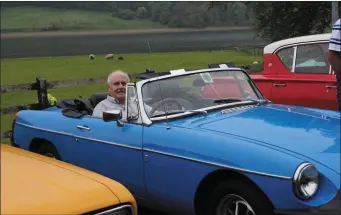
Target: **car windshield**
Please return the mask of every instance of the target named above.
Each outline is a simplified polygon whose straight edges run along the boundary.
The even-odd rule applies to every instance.
[[[179,113],[216,106],[225,103],[231,103],[256,99],[263,99],[257,90],[255,90],[254,86],[248,76],[243,71],[225,71],[219,70],[200,73],[195,73],[167,78],[145,83],[142,88],[142,96],[146,112],[149,117],[155,117]]]

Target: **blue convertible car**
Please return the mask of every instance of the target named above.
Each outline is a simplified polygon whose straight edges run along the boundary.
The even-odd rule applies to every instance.
[[[126,87],[126,108],[122,110],[113,110],[103,113],[103,118],[96,118],[90,115],[93,107],[106,97],[106,93],[96,93],[88,99],[79,99],[60,101],[58,105],[42,110],[24,110],[19,112],[14,122],[12,144],[18,147],[68,162],[104,175],[124,184],[135,196],[138,204],[164,211],[175,211],[179,214],[218,215],[322,214],[340,214],[340,112],[273,104],[262,95],[245,71],[239,68],[215,68],[192,71],[180,70],[130,83]],[[156,72],[144,75],[154,76]]]

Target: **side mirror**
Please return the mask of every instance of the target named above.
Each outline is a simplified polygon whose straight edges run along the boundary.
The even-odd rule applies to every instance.
[[[117,121],[117,125],[120,127],[121,127],[125,124],[121,121],[122,117],[122,110],[120,109],[113,109],[115,110],[105,111],[103,113],[103,120],[106,122],[113,121]]]

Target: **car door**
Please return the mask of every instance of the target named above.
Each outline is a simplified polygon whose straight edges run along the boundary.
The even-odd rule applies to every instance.
[[[186,139],[187,134],[187,130],[176,126],[171,125],[169,130],[170,124],[162,122],[160,123],[154,123],[150,126],[144,128],[143,151],[145,162],[145,175],[149,201],[163,208],[180,208],[186,211],[191,211],[196,189],[200,181],[199,179],[203,178],[206,172],[199,168],[197,163],[182,159],[187,153],[191,154],[190,149],[198,147],[197,144],[197,140],[190,140]],[[207,171],[210,171],[210,167],[207,167]]]
[[[295,77],[295,82],[294,89],[291,93],[296,95],[295,105],[318,108],[325,109],[333,109],[337,105],[336,94],[336,81],[335,77],[331,73],[330,66],[327,60],[326,55],[328,51],[328,43],[312,43],[308,44],[298,45],[296,55],[294,71]]]
[[[271,64],[271,73],[266,75],[267,80],[269,85],[271,82],[271,94],[266,98],[275,103],[282,104],[288,104],[290,105],[295,104],[298,99],[296,94],[292,93],[295,89],[295,79],[293,71],[295,53],[296,47],[287,47],[278,51],[273,57]]]
[[[135,195],[143,197],[145,191],[144,186],[142,159],[142,126],[136,124],[126,123],[121,127],[115,122],[105,122],[101,119],[89,117],[83,117],[76,126],[77,130],[75,134],[75,145],[78,145],[77,149],[74,153],[77,158],[76,163],[80,166],[93,171],[97,172],[115,180],[125,185]]]
[[[326,105],[328,109],[335,110],[339,111],[338,107],[339,108],[337,100],[337,85],[336,76],[333,70],[331,69],[330,68],[330,73],[326,79],[327,80],[325,88],[326,92]]]
[[[142,157],[142,136],[143,126],[140,124],[133,121],[128,122],[126,121],[127,117],[122,122],[122,124],[117,121],[106,122],[102,119],[89,116],[85,116],[77,122],[75,136],[75,145],[78,145],[77,150],[74,151],[75,163],[80,166],[98,173],[113,179],[121,183],[129,189],[134,196],[142,198],[145,196],[145,188],[143,168]]]

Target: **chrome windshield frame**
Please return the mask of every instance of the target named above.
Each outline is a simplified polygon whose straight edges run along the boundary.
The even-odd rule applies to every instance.
[[[156,117],[152,119],[148,116],[145,110],[142,93],[142,88],[145,84],[156,81],[176,77],[195,74],[203,73],[208,72],[231,71],[235,71],[242,72],[248,77],[251,82],[251,87],[259,98],[260,99],[266,99],[263,95],[251,78],[245,70],[240,68],[206,68],[208,69],[203,69],[183,72],[183,73],[172,74],[159,76],[160,77],[155,77],[137,82],[136,85],[138,100],[143,125],[150,126],[153,122],[166,120],[166,118],[171,119],[188,116],[195,114],[191,112],[187,112],[176,114],[169,116]],[[245,105],[254,104],[254,101],[239,101],[241,102],[236,102],[225,104],[221,104],[205,108],[199,109],[197,110],[204,110],[206,111],[239,105]]]

